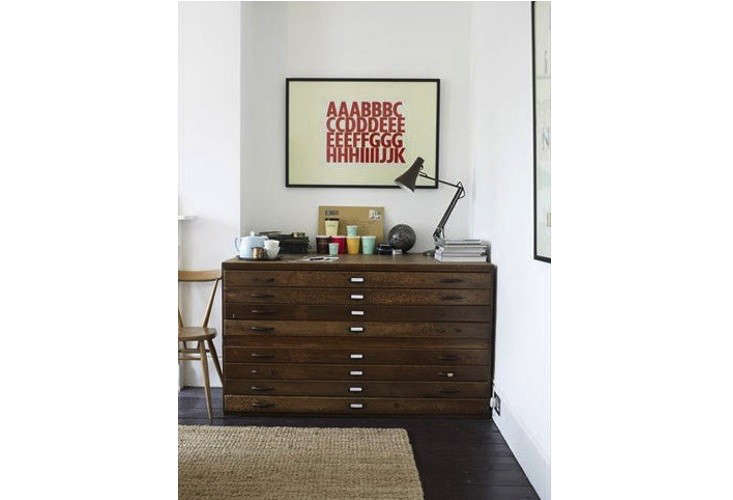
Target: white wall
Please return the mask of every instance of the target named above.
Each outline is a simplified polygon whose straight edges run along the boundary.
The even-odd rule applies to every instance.
[[[181,246],[180,255],[182,269],[218,269],[222,261],[233,256],[233,239],[240,231],[240,192],[241,14],[240,2],[181,2],[179,6],[179,125],[180,213],[194,215],[192,222],[179,222]],[[208,295],[209,284],[181,286],[181,303],[186,324],[199,325]],[[183,362],[183,385],[201,385],[200,362]],[[221,293],[217,292],[209,325],[221,332]],[[210,365],[210,379],[213,385],[220,386],[220,380]],[[221,335],[215,342],[221,355]]]
[[[454,193],[453,188],[443,187],[437,190],[422,190],[413,195],[393,189],[285,188],[285,77],[408,77],[441,79],[439,170],[441,178],[470,184],[469,123],[469,45],[470,3],[394,3],[390,2],[352,3],[335,2],[323,3],[308,2],[294,3],[246,2],[244,6],[244,99],[243,106],[242,231],[261,230],[304,231],[315,235],[318,205],[384,205],[386,214],[385,231],[398,223],[411,224],[418,236],[415,250],[430,249],[432,232]],[[469,233],[469,198],[460,201],[447,227],[449,237],[466,237]]]
[[[529,2],[510,3],[475,3],[472,14],[471,101],[474,112],[472,119],[473,209],[474,233],[492,241],[492,260],[498,267],[495,388],[502,401],[501,416],[495,416],[495,421],[540,496],[544,499],[550,498],[550,423],[549,419],[550,375],[550,265],[533,259],[532,117],[530,11]]]

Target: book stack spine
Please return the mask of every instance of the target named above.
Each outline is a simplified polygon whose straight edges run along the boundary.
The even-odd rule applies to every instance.
[[[485,262],[488,260],[489,250],[488,242],[480,240],[439,240],[436,245],[435,259],[442,262]]]

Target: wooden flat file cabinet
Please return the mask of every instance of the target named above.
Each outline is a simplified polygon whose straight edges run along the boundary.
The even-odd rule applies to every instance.
[[[286,256],[276,261],[245,261],[234,259],[223,262],[223,339],[224,407],[225,413],[316,415],[423,415],[488,416],[493,369],[496,266],[488,263],[442,263],[421,255],[382,256],[374,255],[342,255],[336,262],[306,262],[302,256]]]

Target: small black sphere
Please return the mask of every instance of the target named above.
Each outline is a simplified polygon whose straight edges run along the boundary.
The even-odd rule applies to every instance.
[[[416,235],[414,230],[409,225],[403,224],[398,224],[391,229],[388,234],[388,243],[394,247],[401,250],[406,253],[413,247],[416,241]]]

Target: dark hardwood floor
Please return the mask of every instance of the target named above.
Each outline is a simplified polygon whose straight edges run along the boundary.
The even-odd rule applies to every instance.
[[[321,427],[399,427],[407,430],[413,450],[426,500],[481,499],[501,500],[518,499],[539,499],[494,423],[484,419],[426,418],[383,418],[253,417],[223,416],[221,389],[213,389],[213,404],[216,409],[212,425],[234,425]],[[209,425],[202,388],[185,388],[179,392],[179,424],[190,425],[202,424]]]

